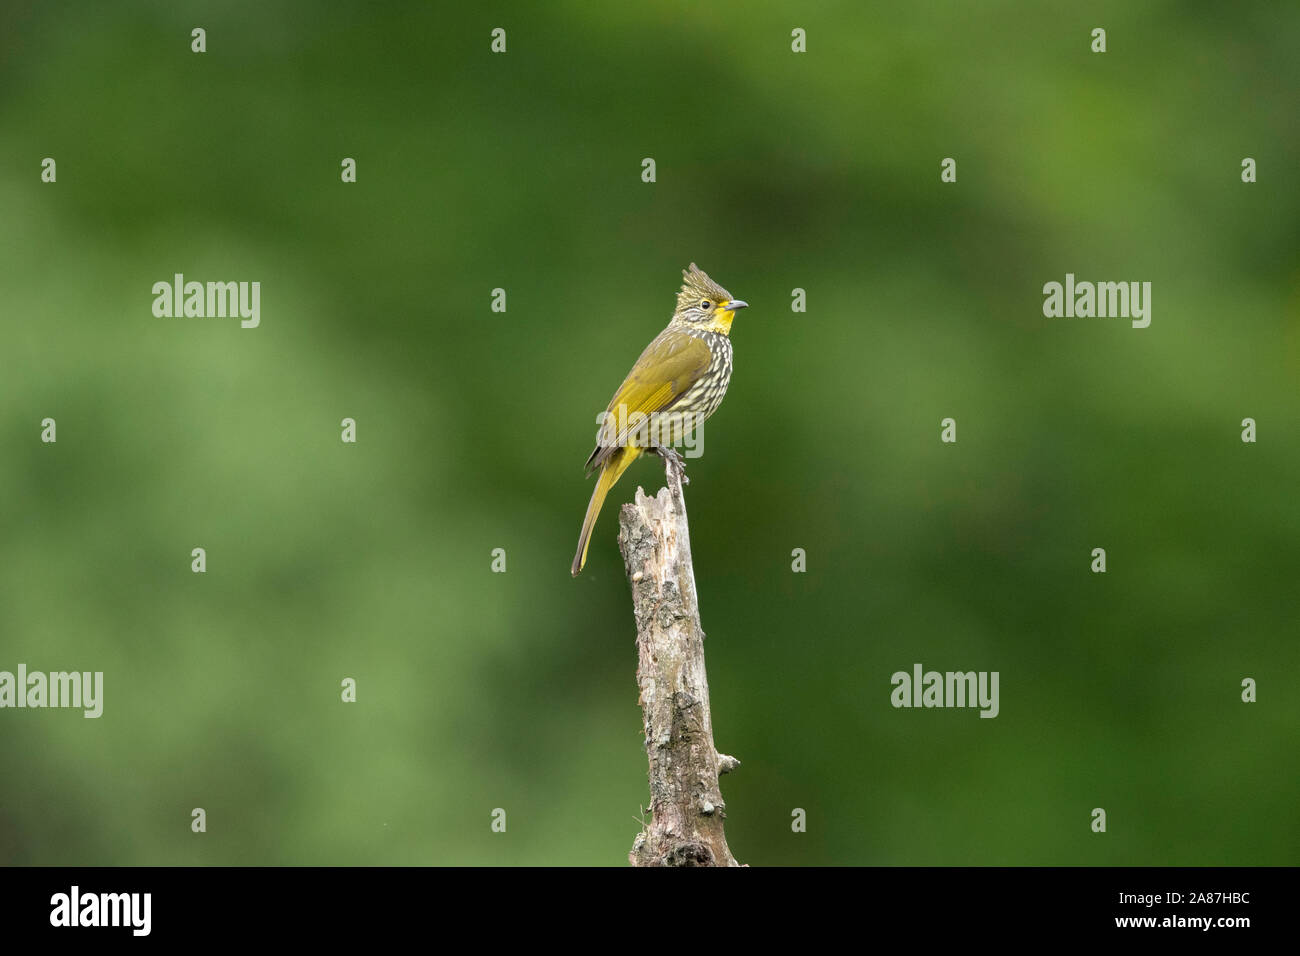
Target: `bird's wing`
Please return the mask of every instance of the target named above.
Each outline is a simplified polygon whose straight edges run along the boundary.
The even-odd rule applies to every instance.
[[[636,428],[638,421],[632,418],[637,412],[647,416],[669,408],[705,373],[711,363],[712,352],[704,340],[677,330],[669,329],[660,334],[643,352],[607,407],[607,414],[612,415],[615,427],[622,426],[612,442],[608,432],[602,432],[596,448],[587,461],[588,473],[601,466],[608,457],[626,444],[629,432]]]

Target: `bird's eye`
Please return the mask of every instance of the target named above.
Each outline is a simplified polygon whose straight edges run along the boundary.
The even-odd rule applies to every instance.
[[[702,300],[700,304],[700,308],[707,310],[711,307],[709,300]]]

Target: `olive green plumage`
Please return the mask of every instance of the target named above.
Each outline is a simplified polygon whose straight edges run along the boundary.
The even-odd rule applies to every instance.
[[[600,474],[588,507],[571,571],[575,577],[585,565],[590,536],[608,491],[631,463],[647,449],[676,445],[716,410],[724,397],[733,369],[733,353],[729,335],[735,311],[748,305],[736,299],[693,263],[683,274],[684,279],[670,323],[644,350],[606,408],[606,424],[587,462],[588,475],[599,468]]]

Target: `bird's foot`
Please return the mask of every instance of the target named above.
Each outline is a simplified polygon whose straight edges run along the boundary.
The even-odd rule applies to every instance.
[[[675,449],[669,446],[655,446],[654,451],[665,460],[666,470],[676,473],[683,485],[689,484],[689,479],[685,473],[686,466],[683,458]]]

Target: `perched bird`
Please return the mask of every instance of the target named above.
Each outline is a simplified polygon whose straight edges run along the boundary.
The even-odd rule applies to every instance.
[[[586,463],[588,476],[598,468],[600,473],[588,506],[571,571],[576,577],[585,566],[591,533],[607,494],[628,466],[648,449],[676,460],[672,447],[717,409],[725,394],[733,369],[733,352],[729,334],[735,311],[746,307],[692,263],[683,273],[684,281],[668,326],[647,346],[608,405],[597,444]]]

